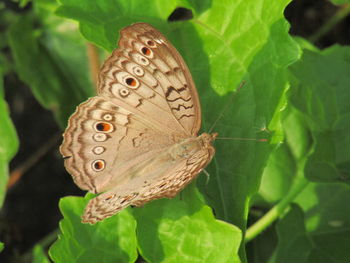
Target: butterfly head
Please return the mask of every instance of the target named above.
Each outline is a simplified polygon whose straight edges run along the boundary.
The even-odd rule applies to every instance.
[[[219,133],[214,133],[210,134],[208,133],[204,133],[200,135],[200,137],[202,140],[204,144],[204,145],[209,146],[207,145],[211,145],[211,142],[214,141],[218,134]]]

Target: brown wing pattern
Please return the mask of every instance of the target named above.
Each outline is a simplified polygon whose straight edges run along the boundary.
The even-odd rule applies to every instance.
[[[121,32],[121,37],[118,44],[119,46],[106,61],[103,66],[99,78],[99,94],[118,101],[116,104],[123,103],[125,108],[129,108],[141,116],[146,116],[155,123],[161,123],[179,133],[183,133],[189,135],[196,135],[201,126],[201,114],[199,100],[197,92],[188,68],[183,59],[169,41],[160,33],[150,25],[143,23],[138,23],[125,28]]]
[[[175,162],[171,153],[161,155],[153,159],[152,162],[143,163],[137,171],[138,176],[133,178],[126,184],[120,185],[111,190],[100,195],[90,200],[85,210],[81,222],[93,224],[111,216],[130,205],[141,206],[150,201],[161,198],[172,198],[196,177],[200,172],[210,161],[214,153],[214,149],[210,147],[196,151],[191,157],[179,159]]]
[[[164,197],[173,197],[201,171],[214,155],[214,149],[210,143],[216,135],[203,134],[196,138],[201,122],[201,113],[198,95],[189,71],[182,57],[164,36],[148,24],[138,23],[125,28],[121,32],[119,46],[105,62],[99,76],[98,95],[79,105],[69,121],[60,150],[65,159],[65,166],[79,187],[94,193],[103,193],[89,201],[83,216],[83,222],[94,223],[112,215],[130,205],[140,206],[149,201]]]
[[[60,150],[65,159],[65,167],[72,176],[76,184],[82,189],[97,193],[109,189],[115,185],[122,183],[129,174],[129,170],[134,164],[151,157],[174,143],[173,139],[166,130],[159,130],[145,119],[140,118],[121,107],[110,102],[101,97],[94,97],[78,106],[76,111],[69,120],[69,124],[64,134],[64,140],[61,146]]]

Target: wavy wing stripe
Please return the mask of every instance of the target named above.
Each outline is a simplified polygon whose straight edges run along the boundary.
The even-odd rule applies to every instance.
[[[156,46],[158,47],[152,49],[153,52],[152,61],[156,66],[159,72],[164,73],[156,79],[162,79],[162,88],[167,100],[170,109],[178,121],[189,134],[196,134],[197,131],[193,132],[193,123],[195,122],[196,112],[195,113],[196,107],[193,107],[192,93],[187,83],[192,84],[194,89],[194,83],[189,75],[190,80],[186,80],[184,72],[181,68],[181,64],[187,67],[178,53],[171,53],[177,50],[170,45],[168,41]],[[158,36],[150,34],[150,32],[145,32],[141,37],[139,32],[129,31],[124,31],[124,43],[121,39],[120,45],[129,48],[132,46],[134,50],[139,50],[143,46],[139,44],[142,42],[142,37],[148,37],[151,39]],[[178,110],[179,106],[184,106],[181,112]],[[172,97],[166,96],[171,94]],[[188,118],[183,119],[183,117],[190,117]],[[195,96],[198,96],[195,91]],[[152,64],[150,62],[149,68]],[[175,92],[168,92],[170,91],[177,91]]]

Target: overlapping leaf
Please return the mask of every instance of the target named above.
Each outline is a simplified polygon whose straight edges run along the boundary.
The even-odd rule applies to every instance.
[[[299,57],[298,47],[288,35],[288,25],[283,17],[283,11],[289,0],[279,1],[272,5],[267,1],[169,1],[97,1],[88,3],[77,0],[63,0],[57,14],[78,20],[81,31],[87,39],[109,50],[115,49],[119,30],[123,27],[135,22],[148,22],[155,26],[170,39],[187,61],[200,94],[203,112],[203,130],[208,131],[212,123],[219,117],[224,105],[228,105],[226,111],[214,129],[222,137],[268,137],[267,133],[261,132],[267,128],[276,129],[270,122],[274,116],[278,115],[284,90],[287,86],[286,67]],[[216,141],[217,156],[209,169],[210,181],[202,190],[208,192],[207,199],[218,217],[236,224],[244,230],[249,196],[257,191],[261,174],[270,150],[268,143],[244,142],[228,142]],[[184,22],[168,23],[164,20],[180,5],[192,9],[194,19]],[[231,101],[232,96],[229,92],[235,90],[243,80],[247,83]]]
[[[137,235],[140,251],[143,258],[150,262],[194,262],[240,262],[237,254],[242,240],[242,233],[238,228],[225,222],[215,219],[212,213],[211,208],[203,204],[199,194],[192,185],[183,191],[180,196],[169,201],[163,199],[151,203],[142,208],[135,209],[136,218],[138,222]]]
[[[9,31],[8,38],[18,75],[31,89],[37,100],[45,107],[53,111],[61,127],[66,126],[66,120],[73,111],[78,103],[82,102],[89,95],[93,94],[89,80],[88,69],[85,57],[85,48],[81,40],[77,36],[76,32],[72,33],[68,22],[66,25],[65,35],[59,34],[54,35],[53,30],[41,32],[34,29],[35,19],[30,15],[20,17],[16,23],[12,25]],[[73,36],[70,43],[66,43],[68,36]],[[60,26],[65,27],[61,22]]]
[[[114,217],[103,221],[94,226],[83,224],[80,222],[84,207],[87,204],[88,198],[72,197],[67,197],[60,200],[60,209],[64,216],[64,218],[60,223],[61,234],[59,235],[58,239],[50,249],[50,257],[57,263],[68,263],[99,262],[103,263],[112,262],[135,262],[137,256],[135,231],[136,223],[128,210],[123,211]]]
[[[350,65],[349,61],[350,49],[346,47],[335,46],[321,52],[305,51],[301,61],[292,66],[291,70],[296,80],[292,87],[291,103],[302,113],[306,120],[314,145],[314,152],[307,161],[305,173],[308,178],[315,181],[328,182],[343,182],[349,184],[350,174],[350,138],[348,134],[350,127],[350,94],[347,90],[350,84],[350,77],[348,69]],[[330,70],[331,67],[337,74]]]
[[[266,182],[260,192],[261,196],[266,200],[278,200],[284,197],[289,189],[284,186],[287,175],[294,170],[294,175],[288,176],[292,181],[297,180],[305,174],[309,179],[320,183],[309,183],[305,189],[300,189],[300,194],[295,200],[304,211],[295,208],[281,221],[277,229],[285,229],[279,232],[279,242],[269,262],[286,262],[286,255],[299,262],[348,262],[350,258],[348,246],[350,218],[350,212],[347,204],[350,199],[350,189],[346,180],[335,176],[326,169],[321,169],[316,172],[314,166],[318,166],[323,163],[334,168],[337,174],[347,176],[350,170],[344,166],[339,167],[339,159],[344,160],[349,157],[347,142],[350,136],[345,132],[350,124],[347,117],[349,93],[346,88],[350,83],[346,68],[349,49],[344,47],[333,47],[322,51],[312,48],[305,50],[301,61],[292,66],[292,84],[290,94],[290,102],[283,116],[283,126],[286,137],[286,144],[282,147],[284,154],[278,156],[279,163],[270,162],[268,166],[274,169],[265,174],[262,180]],[[293,237],[307,239],[307,245],[299,247],[298,242],[293,242]],[[271,185],[281,191],[267,192]],[[319,136],[325,132],[331,136]],[[290,158],[282,158],[287,152]],[[330,69],[336,70],[337,74],[332,73]],[[283,167],[287,169],[277,169]],[[286,192],[280,190],[284,188]]]

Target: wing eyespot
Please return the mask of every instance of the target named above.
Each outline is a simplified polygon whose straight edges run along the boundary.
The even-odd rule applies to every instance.
[[[149,47],[154,48],[156,47],[155,41],[154,43],[152,40],[148,40],[146,43]]]
[[[148,57],[152,57],[153,55],[153,54],[152,50],[146,47],[142,47],[141,49],[141,53],[146,56]]]
[[[106,141],[108,137],[107,136],[105,133],[97,133],[93,135],[93,140],[97,142],[101,142]]]
[[[92,151],[93,151],[94,154],[98,155],[102,154],[105,150],[105,148],[101,146],[98,146],[94,147]]]
[[[108,114],[104,114],[102,117],[103,120],[108,121],[112,121],[113,120],[113,116],[111,114],[107,113]]]
[[[127,97],[130,93],[130,91],[126,88],[121,88],[120,90],[119,88],[119,93],[122,98],[123,98]]]
[[[145,72],[141,67],[137,66],[136,66],[132,69],[134,74],[138,76],[144,76]]]
[[[99,122],[95,123],[95,130],[99,132],[112,132],[114,129],[113,125],[109,124],[111,123],[103,122]]]
[[[124,83],[131,88],[134,89],[138,88],[140,85],[139,81],[136,79],[130,76],[128,76],[124,79]]]
[[[103,170],[104,170],[105,166],[105,161],[100,159],[99,160],[95,160],[92,164],[92,168],[94,171],[99,172]]]

